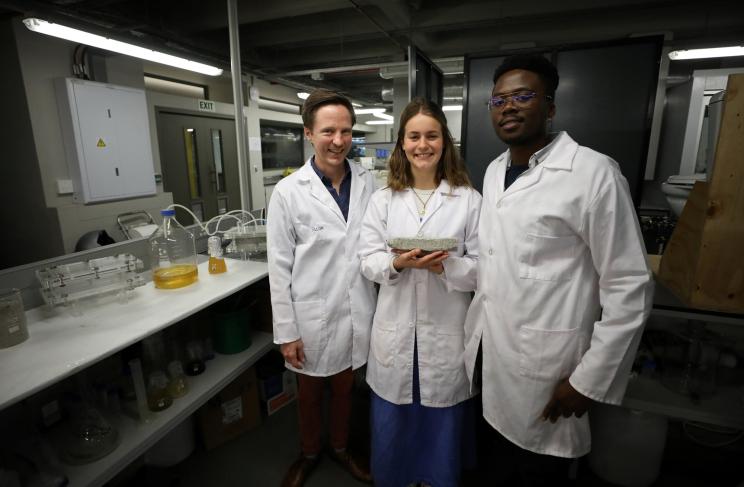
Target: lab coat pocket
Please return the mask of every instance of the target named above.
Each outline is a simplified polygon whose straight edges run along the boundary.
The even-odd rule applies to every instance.
[[[328,234],[330,230],[329,226],[327,223],[320,221],[305,222],[301,221],[297,221],[295,224],[298,245],[307,245],[328,240]]]
[[[293,302],[295,317],[303,343],[304,349],[311,351],[323,350],[327,344],[328,340],[327,319],[325,311],[325,303],[322,299],[312,301],[301,301]]]
[[[572,279],[575,270],[575,258],[579,241],[578,237],[572,235],[564,236],[554,236],[526,234],[519,258],[519,278],[549,281],[563,281]]]
[[[583,336],[580,332],[580,327],[561,330],[550,330],[522,327],[519,333],[520,361],[519,371],[522,376],[545,380],[554,380],[569,377],[580,361],[583,351]]]
[[[442,326],[437,332],[437,355],[438,365],[444,369],[452,370],[464,367],[464,329],[462,325],[460,327],[446,326]]]
[[[396,353],[396,323],[378,320],[373,323],[372,330],[370,347],[373,356],[378,363],[387,367],[392,366]]]

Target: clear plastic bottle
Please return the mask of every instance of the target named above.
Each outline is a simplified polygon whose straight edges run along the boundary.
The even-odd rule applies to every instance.
[[[162,210],[163,222],[156,232],[150,237],[151,252],[150,253],[154,284],[156,288],[170,289],[186,286],[196,281],[198,277],[197,259],[195,249],[194,236],[180,225],[175,218],[175,210]]]
[[[219,274],[227,271],[225,260],[223,254],[220,237],[216,236],[211,236],[208,240],[208,246],[209,258],[208,269],[210,274]]]

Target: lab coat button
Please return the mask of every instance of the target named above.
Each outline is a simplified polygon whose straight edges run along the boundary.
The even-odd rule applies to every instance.
[[[408,323],[409,327],[413,327],[414,325],[414,323],[412,322],[410,322]]]
[[[489,249],[488,252],[489,255],[493,255],[493,250],[491,249]]]
[[[423,237],[423,232],[418,232],[417,235],[417,237]]]
[[[498,202],[496,205],[497,208],[501,208],[501,202]]]

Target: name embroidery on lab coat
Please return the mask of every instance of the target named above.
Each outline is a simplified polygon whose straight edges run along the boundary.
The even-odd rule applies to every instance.
[[[314,232],[318,232],[324,229],[325,228],[321,225],[313,225],[311,228],[312,231]]]

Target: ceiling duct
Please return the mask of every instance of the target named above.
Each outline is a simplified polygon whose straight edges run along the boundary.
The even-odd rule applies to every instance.
[[[394,100],[394,86],[389,86],[391,87],[382,87],[381,92],[381,99],[385,102],[393,102]]]
[[[285,113],[300,114],[300,105],[292,104],[284,102],[268,99],[263,98],[259,98],[258,103],[259,108],[271,110]]]

